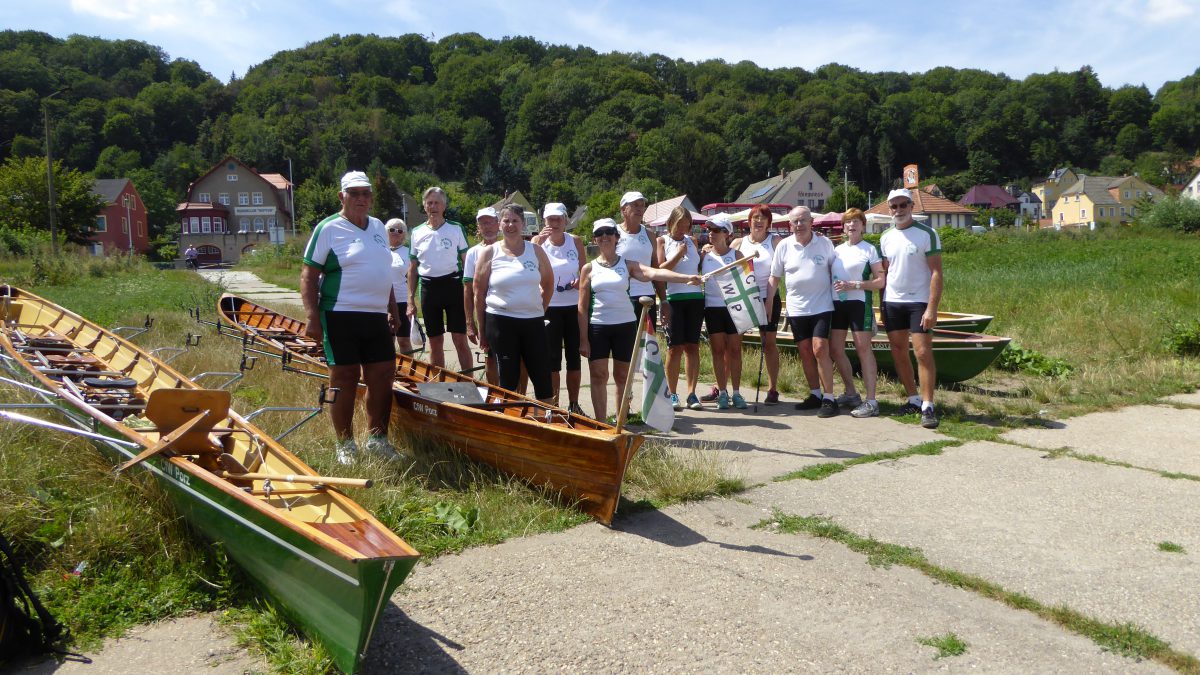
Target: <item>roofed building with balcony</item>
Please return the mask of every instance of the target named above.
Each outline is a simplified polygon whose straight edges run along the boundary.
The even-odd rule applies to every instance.
[[[176,211],[181,224],[180,250],[196,246],[201,264],[236,263],[242,255],[258,246],[269,243],[283,243],[295,234],[292,210],[292,186],[287,178],[277,173],[260,173],[232,156],[227,156],[189,186],[185,201],[176,206]]]

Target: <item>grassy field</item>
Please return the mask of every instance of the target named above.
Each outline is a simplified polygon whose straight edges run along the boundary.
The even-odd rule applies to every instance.
[[[1152,400],[1200,386],[1200,361],[1174,353],[1167,345],[1180,324],[1200,318],[1200,299],[1195,280],[1200,269],[1200,239],[1157,230],[1125,229],[1093,233],[1001,232],[950,238],[946,243],[944,309],[995,314],[990,333],[1011,336],[1028,353],[1066,366],[1050,369],[989,370],[964,385],[938,390],[945,434],[961,440],[992,437],[1003,428]],[[85,649],[138,623],[198,611],[220,610],[244,641],[266,651],[274,669],[320,673],[328,668],[328,657],[289,628],[215,548],[201,541],[171,512],[154,483],[136,476],[115,478],[87,442],[0,423],[6,442],[0,452],[0,528],[17,544],[39,591]],[[378,487],[353,495],[428,558],[535,532],[559,531],[587,520],[539,493],[434,445],[408,444],[415,462],[401,466],[370,458],[346,470],[333,464],[331,431],[323,418],[288,436],[287,445],[319,471],[376,478]],[[154,328],[136,341],[144,347],[182,346],[188,334],[201,335],[200,343],[171,364],[190,376],[205,371],[237,371],[241,354],[234,342],[195,322],[186,310],[199,306],[209,317],[219,290],[186,271],[157,271],[138,261],[35,258],[0,262],[0,280],[25,287],[107,326],[144,324],[149,314]],[[639,509],[744,489],[712,454],[648,444],[626,476],[625,495]],[[263,361],[233,386],[234,408],[244,413],[265,405],[313,405],[317,383],[280,370],[277,363]],[[267,280],[294,288],[299,277],[296,250],[260,253],[242,266]],[[780,391],[794,393],[805,388],[796,357],[785,354]],[[742,388],[752,397],[758,353],[746,350]],[[291,425],[296,417],[271,413],[258,419],[265,429],[276,434]],[[899,385],[882,379],[879,394],[887,405],[900,399]],[[711,380],[711,361],[703,348],[702,391]],[[7,401],[20,395],[2,387]]]

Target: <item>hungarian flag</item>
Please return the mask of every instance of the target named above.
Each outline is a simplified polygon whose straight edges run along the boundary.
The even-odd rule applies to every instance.
[[[726,306],[739,333],[744,333],[767,323],[765,308],[759,293],[756,278],[752,270],[752,259],[747,258],[748,265],[734,267],[716,279],[723,296]]]
[[[666,376],[658,342],[654,330],[646,330],[644,334],[640,367],[643,380],[641,403],[641,413],[644,423],[660,431],[668,431],[672,428],[675,415],[666,381]]]

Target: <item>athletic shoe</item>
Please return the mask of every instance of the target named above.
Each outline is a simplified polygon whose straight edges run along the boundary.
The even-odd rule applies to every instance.
[[[673,393],[672,392],[671,397],[672,406],[675,411],[680,411],[684,409],[677,394]]]
[[[730,402],[728,393],[724,391],[720,391],[718,396],[717,403],[717,408],[720,410],[724,410],[730,408]]]
[[[828,418],[840,415],[839,408],[835,400],[824,398],[821,401],[821,407],[816,417],[823,418]]]
[[[874,417],[879,415],[879,408],[877,403],[870,401],[866,401],[859,406],[852,410],[851,415],[856,418],[861,418]]]
[[[777,391],[772,389],[767,392],[764,402],[765,405],[775,405],[779,403],[779,395]]]
[[[584,416],[586,415],[578,402],[571,402],[568,407],[568,411],[573,414]]]
[[[702,404],[700,399],[698,399],[694,392],[688,395],[687,400],[687,407],[692,410],[702,410],[704,406]]]
[[[822,398],[810,393],[810,395],[800,403],[795,404],[794,408],[797,410],[814,410],[820,408],[822,404]]]
[[[836,402],[838,406],[841,406],[854,408],[862,404],[862,398],[858,393],[852,394],[845,393],[842,395],[837,397]]]
[[[930,408],[922,410],[920,414],[921,422],[920,421],[922,427],[928,429],[936,429],[939,425],[939,421],[934,408],[930,407]]]
[[[716,386],[713,386],[710,391],[710,393],[700,397],[699,401],[708,402],[712,402],[717,400],[719,395],[720,391]]]
[[[339,441],[335,447],[335,457],[339,464],[346,465],[353,464],[357,457],[358,452],[356,442],[352,439],[344,441]]]
[[[734,408],[739,409],[747,409],[747,404],[743,396],[739,392],[735,391],[732,395],[732,404]]]
[[[920,413],[921,409],[919,405],[906,401],[894,414],[893,416],[901,416]]]
[[[401,457],[395,448],[390,442],[386,436],[379,436],[371,435],[365,445],[366,450],[380,455],[388,459],[400,459]]]

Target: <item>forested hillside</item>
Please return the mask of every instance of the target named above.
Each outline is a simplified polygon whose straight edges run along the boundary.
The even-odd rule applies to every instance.
[[[663,199],[686,191],[697,204],[730,199],[753,180],[810,163],[825,175],[846,173],[863,191],[887,188],[905,163],[916,162],[952,196],[976,182],[1035,181],[1057,166],[1067,165],[1110,174],[1134,172],[1157,184],[1186,179],[1186,162],[1200,150],[1200,71],[1151,93],[1145,86],[1104,87],[1091,70],[1035,74],[1020,80],[982,71],[938,68],[925,73],[868,73],[834,64],[815,69],[763,69],[749,62],[687,62],[653,54],[598,53],[588,48],[548,45],[522,37],[493,40],[461,33],[431,42],[420,36],[336,36],[272,57],[226,84],[190,61],[171,59],[160,48],[140,42],[0,31],[0,155],[16,158],[44,155],[42,105],[48,109],[55,157],[67,167],[102,177],[132,176],[152,210],[152,224],[159,232],[173,221],[171,209],[188,183],[228,152],[262,171],[287,172],[287,157],[293,160],[299,211],[328,199],[328,188],[347,167],[388,173],[400,189],[415,190],[432,182],[454,182],[468,201],[521,188],[535,204],[554,199],[575,206],[636,184]]]

